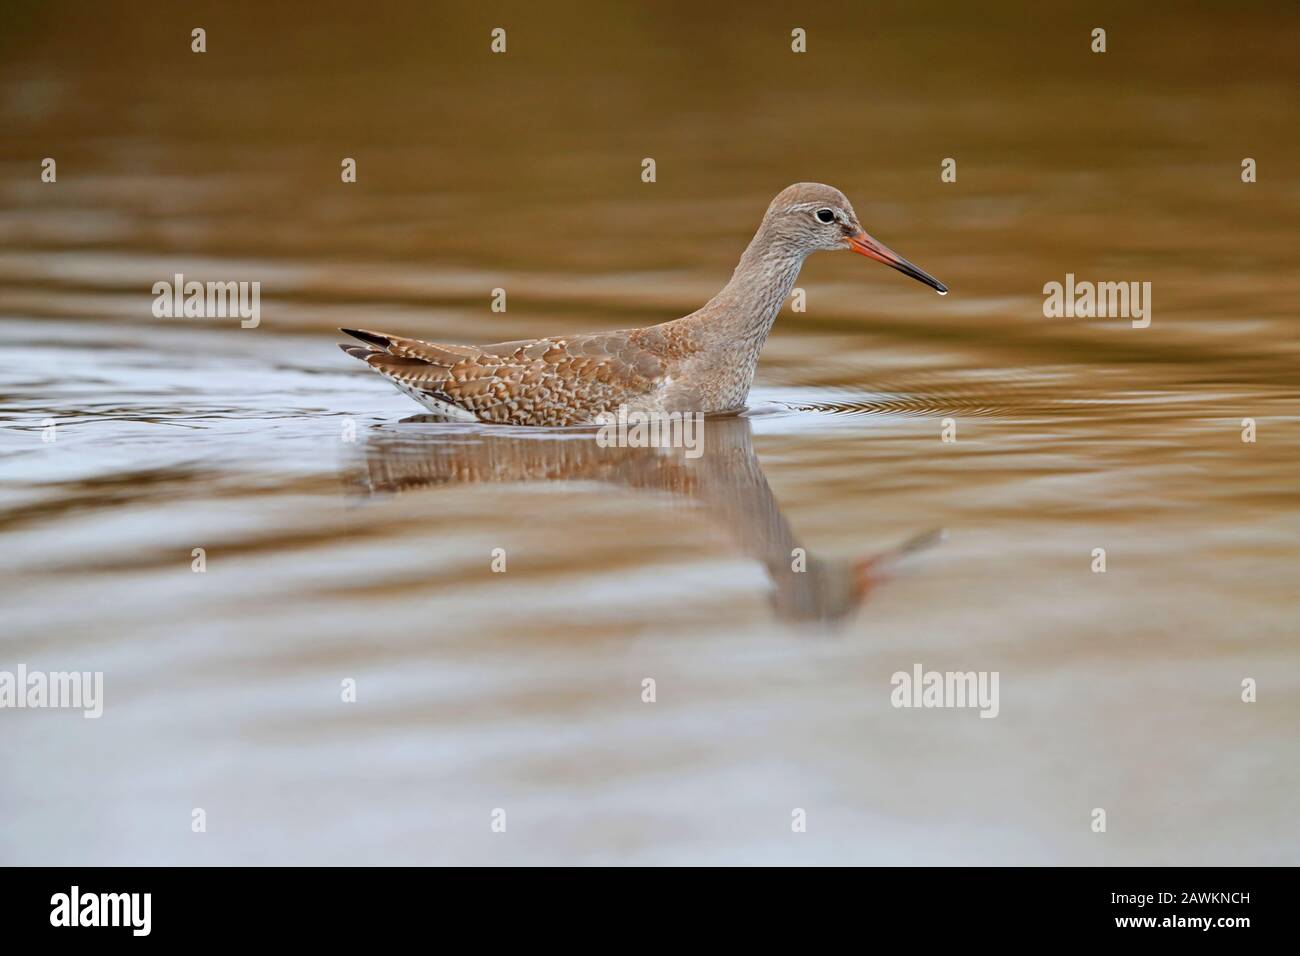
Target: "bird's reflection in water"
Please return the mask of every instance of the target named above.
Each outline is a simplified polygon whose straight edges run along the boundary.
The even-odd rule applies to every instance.
[[[442,423],[435,415],[409,417],[397,425],[371,428],[348,482],[354,491],[368,495],[391,494],[453,483],[602,482],[635,490],[665,494],[694,508],[733,537],[742,550],[762,565],[773,586],[770,595],[776,616],[788,622],[829,623],[844,620],[860,606],[871,591],[897,572],[901,561],[942,538],[941,530],[920,534],[895,549],[860,560],[819,560],[800,543],[780,510],[753,447],[750,421],[741,415],[710,418],[704,422],[703,454],[690,459],[681,448],[643,447],[603,447],[596,439],[597,429],[538,430]],[[411,427],[423,423],[440,423],[437,428]]]

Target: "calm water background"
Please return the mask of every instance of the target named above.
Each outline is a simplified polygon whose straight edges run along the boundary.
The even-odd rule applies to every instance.
[[[373,3],[277,11],[251,4],[15,4],[0,12],[0,668],[104,670],[106,712],[0,711],[0,863],[677,863],[1300,863],[1297,478],[1300,18],[1292,5],[953,5],[901,3],[712,11],[697,3],[608,8]],[[749,417],[711,427],[699,462],[664,453],[603,454],[586,433],[532,434],[402,421],[421,410],[334,348],[339,324],[473,343],[656,323],[694,310],[725,281],[772,194],[798,179],[841,186],[873,234],[953,288],[946,299],[856,256],[815,256],[802,273],[809,311],[782,316],[762,360]],[[1041,287],[1069,272],[1082,279],[1151,281],[1154,321],[1143,331],[1123,321],[1043,319]],[[890,674],[925,668],[1001,671],[1001,716],[891,708]],[[178,272],[191,279],[261,281],[262,324],[152,318],[150,286]],[[948,535],[854,605],[853,564],[939,527]],[[815,573],[794,582],[779,570],[792,545],[808,549]],[[1091,27],[1108,28],[1109,53],[1088,52]],[[508,28],[508,54],[487,52],[493,26]],[[341,157],[358,159],[359,182],[339,183]],[[208,53],[189,53],[191,27],[207,28]],[[789,52],[792,27],[808,30],[808,55]],[[939,160],[957,158],[958,182],[940,183]],[[58,183],[38,181],[44,156],[58,159]],[[507,314],[488,311],[495,286],[509,290]],[[507,549],[508,573],[489,573],[491,549]],[[808,833],[790,833],[791,808],[807,809]],[[341,679],[358,680],[358,703],[339,702]],[[1108,833],[1089,832],[1092,808],[1108,810]],[[1239,181],[1245,156],[1259,161],[1259,183]],[[1259,703],[1238,700],[1245,677],[1259,681]],[[189,831],[193,807],[207,810],[208,833]],[[506,835],[488,830],[495,807],[508,811]],[[657,159],[658,183],[639,180],[645,156]],[[207,573],[190,572],[194,547],[207,549]],[[1108,573],[1090,572],[1095,547],[1107,549]],[[1241,442],[1242,418],[1256,419],[1258,442]],[[641,703],[644,677],[657,680],[658,702]],[[959,441],[938,440],[949,416]]]

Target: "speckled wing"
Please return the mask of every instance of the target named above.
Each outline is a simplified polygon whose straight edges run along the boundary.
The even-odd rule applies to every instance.
[[[485,422],[522,425],[569,425],[592,421],[599,414],[646,397],[654,391],[664,374],[663,336],[649,329],[536,339],[477,347],[429,342],[363,330],[342,329],[368,346],[342,346],[348,353],[364,361],[428,408],[445,404]]]

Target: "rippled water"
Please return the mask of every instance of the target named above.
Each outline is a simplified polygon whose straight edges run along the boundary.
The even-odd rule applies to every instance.
[[[1296,39],[1293,12],[1104,12],[1112,51],[1088,54],[1093,4],[1050,16],[890,6],[884,23],[854,4],[790,18],[761,8],[741,21],[690,6],[627,13],[503,9],[510,52],[487,53],[488,15],[421,4],[380,5],[365,23],[327,4],[311,19],[238,6],[207,14],[209,53],[188,52],[192,14],[135,5],[60,12],[18,3],[0,44],[0,475],[0,668],[103,670],[105,714],[0,710],[0,862],[1297,863],[1298,432]],[[805,178],[843,187],[872,233],[952,287],[946,299],[866,260],[816,255],[800,277],[809,307],[779,319],[745,416],[708,422],[704,453],[598,447],[590,430],[538,431],[441,424],[335,348],[340,324],[468,343],[648,324],[692,311],[724,282],[772,193]],[[1000,714],[892,708],[890,675],[914,666],[1000,672]],[[262,323],[153,318],[150,288],[180,271],[188,278],[262,282]],[[1079,279],[1151,281],[1153,323],[1042,317],[1043,283]],[[808,29],[809,54],[788,53],[791,26]],[[358,158],[358,183],[338,182],[342,156]],[[39,182],[43,156],[58,158],[58,183]],[[1240,182],[1243,156],[1258,159],[1259,182]],[[938,180],[945,156],[958,158],[957,183]],[[494,287],[508,289],[508,312],[489,311]],[[658,182],[639,181],[643,157],[657,159]],[[507,834],[490,832],[492,809],[508,811]],[[1106,834],[1088,828],[1095,807],[1108,810]],[[807,810],[808,832],[790,832],[794,807]],[[1240,702],[1243,679],[1258,681],[1258,702]],[[207,833],[190,832],[194,807],[207,811]],[[808,553],[806,573],[789,572],[793,549]]]

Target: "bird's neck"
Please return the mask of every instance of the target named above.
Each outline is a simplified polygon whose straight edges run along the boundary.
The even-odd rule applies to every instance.
[[[783,304],[798,277],[805,254],[770,236],[761,227],[747,248],[728,283],[697,313],[701,318],[701,330],[707,338],[721,346],[740,347],[743,355],[753,366]]]

